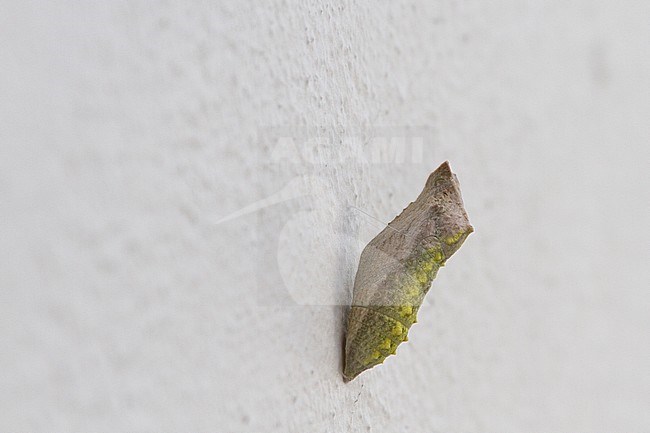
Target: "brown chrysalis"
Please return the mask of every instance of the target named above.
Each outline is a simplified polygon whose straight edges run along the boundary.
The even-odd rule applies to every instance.
[[[416,199],[363,249],[354,285],[352,305],[348,317],[343,378],[348,381],[385,360],[387,356],[394,354],[398,345],[407,339],[408,330],[415,321],[417,312],[439,269],[459,248],[473,230],[463,205],[459,184],[448,163],[444,162],[429,177],[422,192]]]

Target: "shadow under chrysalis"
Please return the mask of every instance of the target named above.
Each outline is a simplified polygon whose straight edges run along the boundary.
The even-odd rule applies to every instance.
[[[463,205],[459,184],[448,163],[444,162],[429,177],[422,192],[416,199],[363,249],[354,284],[352,304],[348,315],[343,376],[346,381],[352,380],[362,372],[379,364],[395,352],[399,344],[407,340],[408,330],[416,320],[417,312],[439,269],[460,247],[473,230]]]

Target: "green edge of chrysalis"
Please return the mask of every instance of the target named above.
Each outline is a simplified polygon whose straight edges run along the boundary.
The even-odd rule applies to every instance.
[[[399,344],[407,340],[408,331],[416,319],[417,312],[439,269],[458,249],[473,230],[463,205],[459,184],[448,163],[444,162],[429,177],[422,192],[416,199],[363,249],[354,285],[352,305],[348,317],[345,352],[344,380],[350,381],[362,372],[379,364],[395,352]]]

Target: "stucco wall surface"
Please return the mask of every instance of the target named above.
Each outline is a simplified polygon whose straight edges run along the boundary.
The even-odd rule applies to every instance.
[[[650,135],[650,1],[600,0],[264,1],[73,1],[1,1],[0,33],[0,431],[419,432],[650,432],[650,248],[649,151]],[[474,233],[437,277],[407,342],[385,363],[345,385],[340,375],[345,313],[361,248],[420,192],[428,173],[448,159],[460,181]]]

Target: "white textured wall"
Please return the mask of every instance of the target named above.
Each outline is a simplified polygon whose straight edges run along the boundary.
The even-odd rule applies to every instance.
[[[650,298],[649,281],[650,3],[642,0],[510,0],[344,1],[80,2],[3,0],[0,25],[0,431],[431,432],[650,432]],[[387,362],[345,385],[340,378],[344,314],[360,249],[388,221],[417,196],[428,173],[446,158],[458,174],[475,233],[440,273],[407,343]],[[404,134],[424,142],[422,157],[374,157],[377,139]]]

